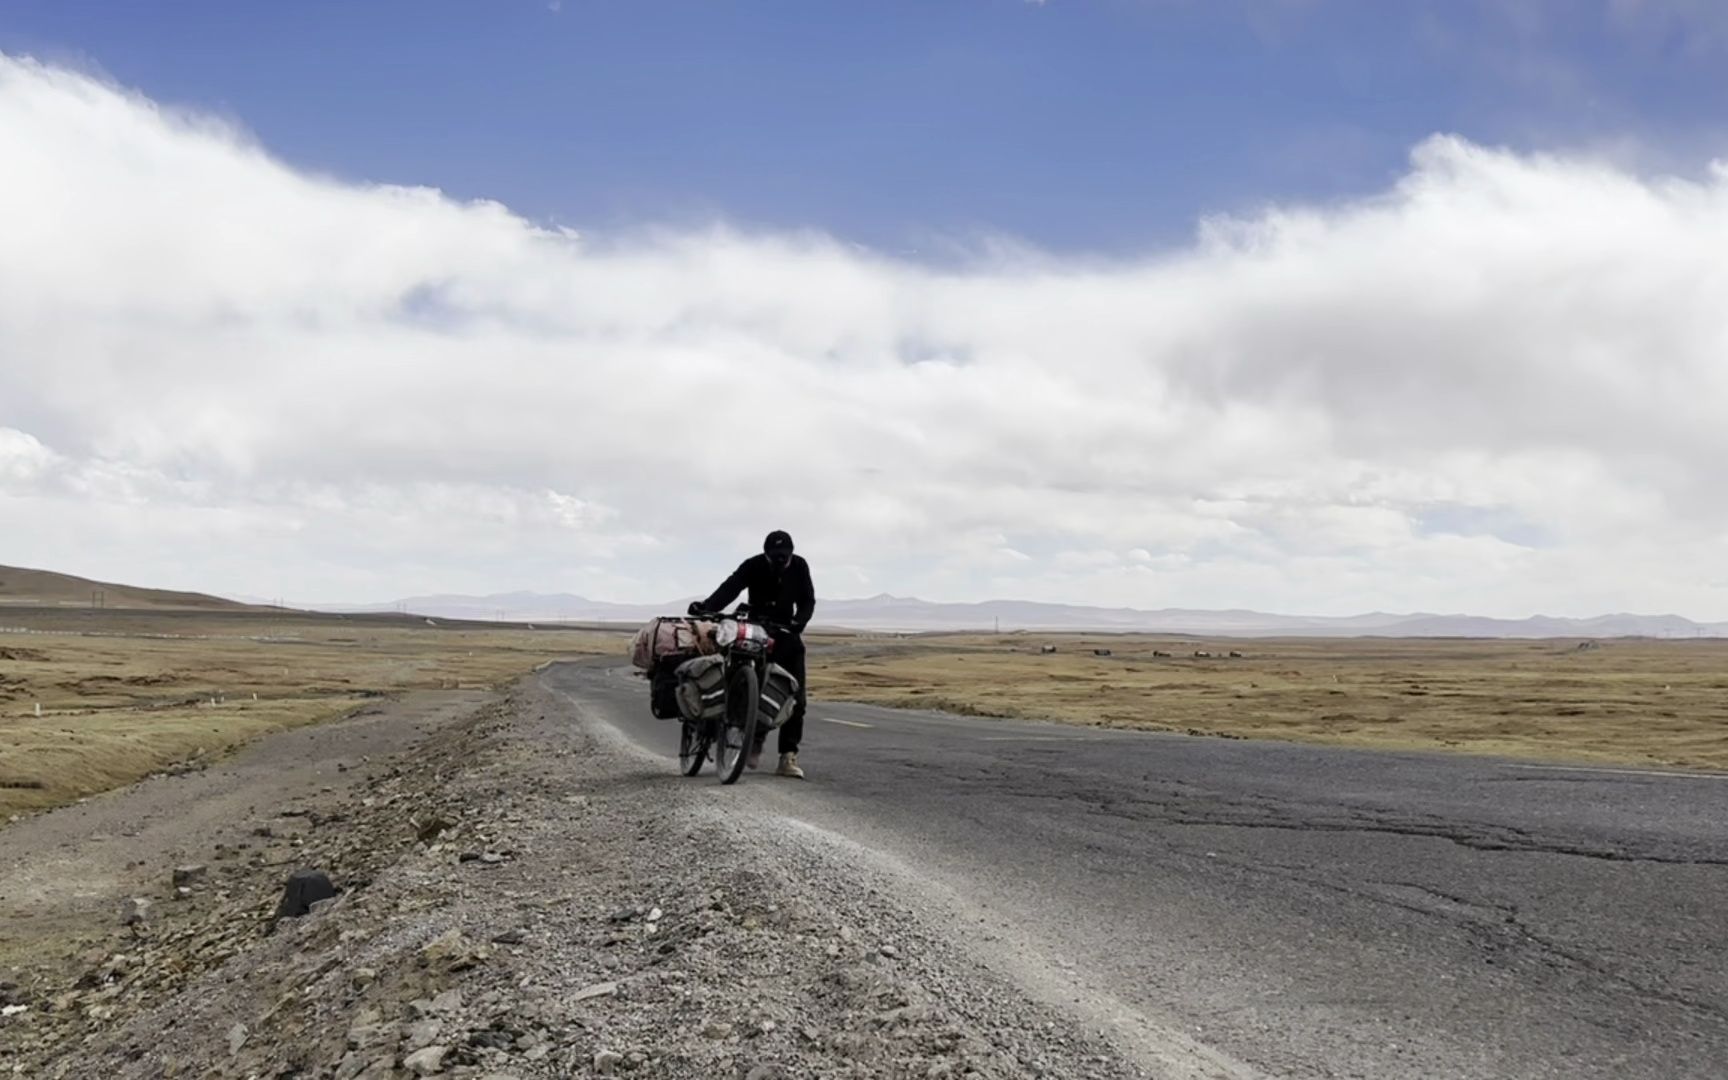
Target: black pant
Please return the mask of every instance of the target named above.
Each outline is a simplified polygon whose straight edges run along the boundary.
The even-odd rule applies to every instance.
[[[784,754],[797,752],[801,741],[808,698],[806,650],[801,638],[794,636],[776,638],[772,660],[797,680],[798,690],[795,704],[789,719],[779,727],[778,752]],[[767,737],[764,731],[757,738],[758,750]]]

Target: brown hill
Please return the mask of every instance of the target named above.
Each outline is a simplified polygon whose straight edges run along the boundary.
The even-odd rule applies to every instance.
[[[171,610],[246,610],[248,605],[201,593],[151,589],[97,581],[43,570],[0,566],[0,606],[21,607],[103,607],[120,609]]]

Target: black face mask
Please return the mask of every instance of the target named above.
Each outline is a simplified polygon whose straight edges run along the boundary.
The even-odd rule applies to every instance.
[[[767,558],[771,565],[782,570],[789,566],[792,556],[792,552],[783,550],[774,550],[766,553]]]

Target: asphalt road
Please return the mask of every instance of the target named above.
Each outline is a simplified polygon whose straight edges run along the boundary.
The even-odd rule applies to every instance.
[[[1283,744],[1108,731],[812,703],[802,756],[811,778],[802,784],[760,773],[714,795],[848,844],[929,883],[958,924],[998,966],[1082,1012],[1129,1045],[1190,1042],[1218,1056],[1214,1076],[1728,1078],[1728,777],[1540,766],[1460,756],[1345,751]],[[589,722],[603,720],[675,769],[676,726],[649,717],[645,685],[621,669],[560,665],[543,676]]]

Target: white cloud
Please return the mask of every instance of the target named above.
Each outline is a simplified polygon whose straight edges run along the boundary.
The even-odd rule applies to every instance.
[[[1728,445],[1727,178],[1647,178],[1592,160],[1512,154],[1441,136],[1421,144],[1398,185],[1358,204],[1207,223],[1191,249],[1108,263],[997,249],[959,269],[936,269],[872,254],[818,233],[654,232],[596,238],[537,227],[493,203],[458,203],[430,190],[346,184],[294,172],[228,126],[168,111],[83,76],[13,58],[0,65],[0,516],[32,522],[0,546],[0,560],[258,595],[370,599],[432,589],[569,588],[609,598],[653,600],[707,588],[770,527],[789,527],[834,585],[955,599],[1005,591],[1046,599],[1339,612],[1371,608],[1471,609],[1498,614],[1644,608],[1728,618],[1728,591],[1685,570],[1723,557],[1728,493],[1715,479]]]

